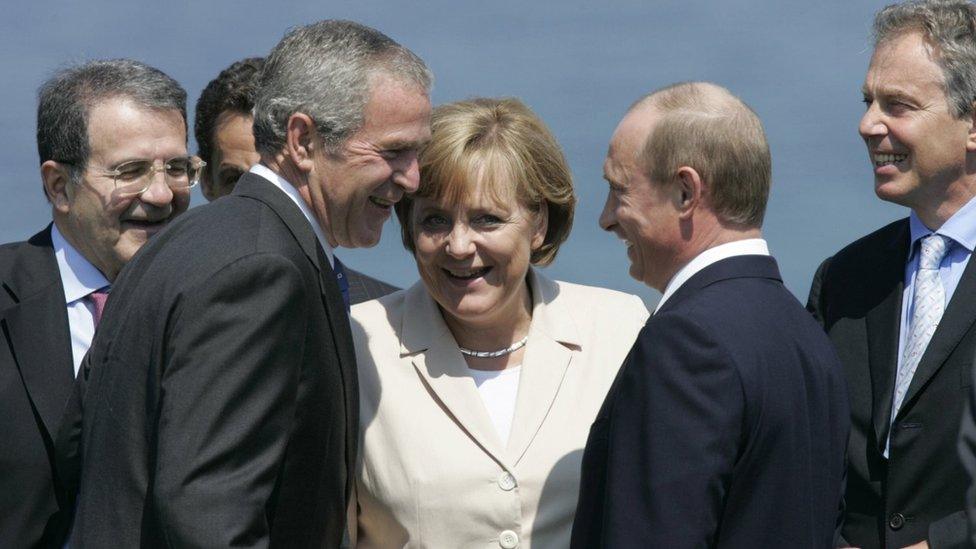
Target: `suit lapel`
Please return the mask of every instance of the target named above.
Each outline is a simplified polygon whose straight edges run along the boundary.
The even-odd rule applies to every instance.
[[[573,319],[573,311],[564,306],[563,302],[554,300],[559,291],[554,282],[530,270],[529,280],[533,296],[533,315],[521,372],[514,420],[507,449],[511,465],[517,465],[542,426],[554,402],[574,355],[573,348],[579,348],[580,337]]]
[[[870,285],[880,294],[863,297],[868,300],[876,299],[878,304],[867,311],[865,323],[868,347],[868,363],[872,387],[872,415],[874,431],[881,452],[888,436],[895,377],[898,360],[897,356],[904,284],[905,265],[908,257],[909,234],[907,220],[894,235],[892,239],[875,260],[877,269]]]
[[[0,313],[3,342],[8,345],[19,369],[21,378],[29,396],[48,433],[53,437],[57,431],[64,405],[71,391],[74,373],[69,329],[67,319],[65,297],[51,243],[49,229],[33,237],[15,269],[12,280],[3,281],[4,290],[19,302]]]
[[[453,336],[444,322],[438,307],[420,282],[409,289],[405,297],[404,310],[400,332],[403,336],[401,342],[401,356],[408,356],[416,370],[435,397],[462,430],[499,463],[507,465],[504,449],[472,378],[468,373],[466,365]]]
[[[976,320],[976,268],[976,264],[971,257],[939,323],[920,361],[905,397],[901,410],[910,409],[910,403],[945,362]]]

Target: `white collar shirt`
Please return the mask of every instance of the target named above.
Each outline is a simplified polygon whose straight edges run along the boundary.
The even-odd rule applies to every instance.
[[[761,238],[734,241],[710,248],[699,254],[679,270],[666,285],[665,290],[654,311],[655,315],[675,292],[693,276],[705,268],[721,260],[737,256],[752,255],[761,255],[766,256],[770,255],[766,241]]]
[[[107,287],[110,283],[101,272],[95,267],[63,237],[56,225],[52,225],[51,235],[54,252],[65,297],[67,315],[71,340],[74,373],[76,377],[82,360],[89,348],[95,331],[94,320],[94,305],[85,299],[91,292]]]

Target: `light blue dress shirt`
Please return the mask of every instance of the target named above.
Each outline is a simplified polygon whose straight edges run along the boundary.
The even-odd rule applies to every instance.
[[[925,226],[913,211],[909,216],[910,232],[910,252],[905,268],[905,286],[903,291],[897,359],[899,369],[903,361],[903,356],[913,311],[913,297],[920,256],[920,240],[932,233],[943,235],[949,239],[949,246],[940,266],[939,273],[945,294],[947,308],[976,245],[976,199],[971,199],[938,229],[934,231]],[[887,458],[887,447],[884,453]]]

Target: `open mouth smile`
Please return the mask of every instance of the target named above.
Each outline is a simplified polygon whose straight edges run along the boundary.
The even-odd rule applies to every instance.
[[[483,267],[483,268],[460,270],[462,269],[442,269],[448,277],[460,280],[472,280],[485,276],[491,269],[491,267]]]
[[[875,167],[881,167],[889,165],[897,165],[903,162],[908,158],[908,154],[873,154],[872,157]]]

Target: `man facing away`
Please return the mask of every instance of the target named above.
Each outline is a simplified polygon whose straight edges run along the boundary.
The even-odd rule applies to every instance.
[[[631,276],[664,293],[655,312],[641,332],[590,431],[583,459],[581,492],[572,539],[573,548],[624,547],[826,547],[832,543],[842,492],[845,445],[849,428],[847,397],[838,358],[819,326],[785,288],[760,232],[770,185],[770,154],[760,120],[746,105],[725,89],[710,83],[682,83],[652,93],[632,106],[614,133],[603,169],[610,188],[599,224],[626,242]]]
[[[865,548],[910,546],[955,547],[965,543],[966,524],[963,510],[967,476],[956,452],[956,441],[976,346],[976,266],[970,259],[976,238],[976,130],[974,126],[974,99],[976,95],[976,7],[965,1],[911,2],[889,6],[877,14],[874,25],[875,47],[863,86],[866,111],[858,125],[874,169],[874,191],[880,199],[911,208],[910,215],[850,244],[819,266],[807,305],[825,327],[842,360],[850,390],[853,427],[848,450],[848,474],[843,536],[847,544]]]
[[[201,177],[202,192],[208,201],[230,194],[240,177],[261,160],[255,148],[252,128],[254,102],[264,59],[257,56],[236,61],[224,70],[204,88],[197,103],[194,128],[200,155],[208,164]],[[343,266],[350,304],[355,304],[377,298],[397,290],[398,288],[347,267]]]
[[[256,97],[254,136],[261,161],[242,177],[231,195],[183,216],[139,255],[113,287],[113,297],[84,366],[91,371],[83,408],[80,487],[71,547],[142,546],[211,547],[223,546],[336,547],[341,541],[356,452],[358,413],[357,375],[347,317],[331,262],[332,247],[374,246],[395,202],[418,186],[417,153],[429,139],[431,75],[422,60],[377,30],[344,21],[325,21],[291,30],[269,54]]]
[[[187,208],[198,165],[186,155],[185,91],[170,77],[153,68],[131,60],[92,61],[58,72],[40,88],[37,115],[37,140],[44,193],[52,209],[53,222],[29,240],[0,246],[0,407],[0,529],[0,547],[57,546],[64,527],[65,509],[59,510],[60,479],[56,472],[52,445],[79,366],[89,346],[112,280],[143,244]]]

